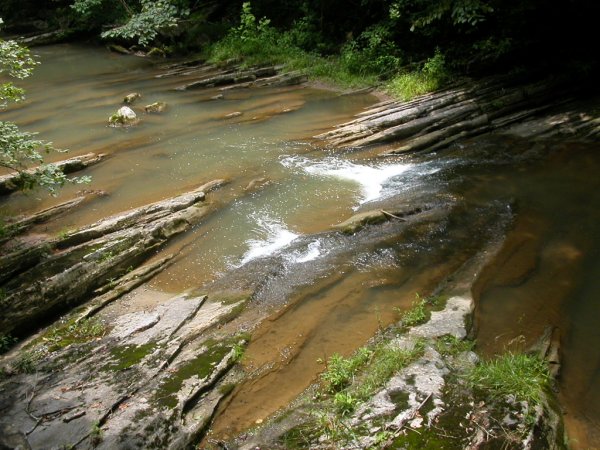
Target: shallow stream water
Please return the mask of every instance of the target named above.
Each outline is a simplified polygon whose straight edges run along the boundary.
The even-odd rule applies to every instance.
[[[57,219],[38,231],[54,234],[96,221],[103,217],[189,190],[212,179],[225,178],[231,182],[208,197],[218,208],[203,223],[168,246],[168,250],[182,250],[177,262],[151,281],[152,303],[166,300],[168,294],[199,287],[248,265],[259,265],[263,256],[280,254],[287,271],[285,283],[267,285],[263,297],[271,315],[255,331],[244,361],[244,370],[256,375],[236,390],[215,421],[215,434],[235,434],[276,411],[304,390],[324,367],[318,362],[337,352],[349,354],[378,330],[399,318],[394,308],[408,308],[417,294],[427,295],[487,241],[508,234],[501,255],[483,285],[477,311],[478,345],[488,355],[535,340],[547,324],[560,327],[564,368],[561,378],[561,390],[576,449],[600,444],[600,336],[599,331],[600,224],[599,158],[594,145],[544,145],[500,137],[469,141],[439,155],[375,160],[369,152],[330,153],[314,145],[309,138],[347,119],[377,100],[367,95],[345,95],[304,87],[246,89],[223,91],[224,99],[210,100],[220,90],[176,91],[192,76],[164,77],[165,69],[141,58],[113,54],[99,48],[64,45],[34,49],[42,63],[23,85],[27,90],[28,100],[2,113],[3,120],[12,120],[74,156],[92,151],[110,155],[105,161],[85,172],[94,178],[88,189],[107,191],[78,210]],[[319,234],[361,210],[384,207],[386,202],[415,203],[449,198],[462,205],[450,215],[413,232],[397,224],[365,242]],[[73,197],[82,186],[67,186],[56,199],[41,193],[15,194],[0,203],[3,214],[29,213]],[[139,126],[127,129],[107,127],[107,118],[121,106],[122,98],[133,91],[143,95],[134,108],[142,118]],[[143,114],[143,105],[162,100],[170,105],[164,114]],[[251,181],[260,179],[264,187],[247,189]],[[243,113],[235,118],[224,118],[233,111]],[[51,154],[49,160],[63,159],[65,155]]]

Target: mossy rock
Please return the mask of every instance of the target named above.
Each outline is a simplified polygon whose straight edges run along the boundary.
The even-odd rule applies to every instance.
[[[132,104],[136,101],[142,97],[140,93],[134,92],[135,93],[131,93],[125,96],[123,100],[123,103],[128,104]]]
[[[366,212],[360,213],[353,216],[347,220],[339,224],[334,226],[334,228],[339,230],[346,234],[354,234],[369,224],[376,224],[387,221],[386,215],[381,211],[368,211]]]
[[[110,126],[117,127],[125,127],[137,125],[139,121],[138,117],[132,109],[126,106],[123,106],[114,114],[109,117],[108,121]]]
[[[167,107],[168,106],[166,102],[159,101],[151,104],[147,105],[143,108],[146,113],[161,113],[165,111],[166,111]]]

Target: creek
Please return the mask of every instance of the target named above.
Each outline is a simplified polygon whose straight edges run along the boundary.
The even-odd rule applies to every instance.
[[[139,310],[185,290],[203,288],[234,272],[260,277],[246,267],[261,266],[262,257],[277,255],[286,275],[264,287],[256,301],[268,317],[256,328],[242,365],[249,376],[221,407],[213,428],[213,436],[231,436],[265,419],[294,398],[317,379],[323,360],[335,353],[349,354],[385,326],[398,319],[397,309],[409,308],[417,293],[425,297],[488,241],[505,238],[502,249],[481,283],[476,316],[478,347],[484,355],[525,348],[538,338],[546,325],[558,326],[562,339],[561,394],[574,449],[600,444],[600,334],[599,330],[600,228],[600,159],[595,145],[574,143],[533,143],[501,135],[469,140],[438,154],[380,159],[368,150],[336,153],[322,148],[310,138],[346,120],[377,100],[370,95],[344,95],[304,86],[226,90],[222,99],[212,100],[219,90],[176,91],[187,76],[165,77],[163,68],[142,58],[113,54],[99,48],[62,45],[34,49],[42,63],[22,85],[27,91],[27,100],[3,113],[3,120],[12,120],[74,156],[92,151],[110,155],[104,162],[85,171],[94,179],[87,188],[107,192],[36,231],[55,235],[125,210],[178,194],[217,177],[231,180],[215,197],[219,209],[191,232],[174,240],[168,247],[182,252],[174,264],[107,311],[107,315]],[[452,212],[414,231],[390,224],[357,240],[324,232],[357,212],[386,207],[394,203],[428,205],[453,201]],[[56,199],[41,193],[15,194],[0,203],[3,215],[33,212],[73,196],[82,186],[67,186]],[[138,127],[109,128],[106,121],[131,91],[143,94],[134,107],[142,119]],[[143,114],[143,104],[166,101],[169,109],[164,114]],[[50,154],[48,161],[63,159],[64,155]],[[247,188],[257,179],[263,187]],[[226,119],[231,112],[243,113]]]

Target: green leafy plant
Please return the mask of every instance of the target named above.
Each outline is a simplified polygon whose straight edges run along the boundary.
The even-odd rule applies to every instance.
[[[253,66],[267,64],[283,64],[286,70],[292,71],[297,70],[307,74],[308,76],[350,87],[364,86],[376,83],[378,77],[368,55],[381,52],[381,45],[377,44],[376,31],[372,31],[373,35],[369,40],[366,36],[360,43],[369,47],[363,52],[357,46],[358,54],[352,54],[353,48],[347,47],[343,57],[321,56],[314,50],[320,46],[321,39],[314,25],[314,20],[309,17],[296,21],[289,31],[279,31],[271,26],[269,19],[265,18],[257,19],[253,13],[250,2],[245,2],[242,8],[239,25],[231,29],[225,38],[211,46],[208,51],[208,60],[214,63],[233,60],[240,62],[242,66]],[[370,63],[369,70],[363,70],[363,65],[359,60]],[[305,47],[313,51],[305,51]]]
[[[242,360],[245,350],[245,346],[241,343],[234,343],[232,347],[234,361],[238,362]]]
[[[398,48],[391,39],[391,33],[389,28],[381,24],[377,24],[370,27],[366,30],[356,39],[352,40],[343,46],[341,52],[341,62],[345,69],[352,73],[363,75],[371,74],[380,77],[386,77],[398,70],[401,64],[401,60]]]
[[[337,392],[334,396],[334,400],[333,400],[335,408],[338,414],[345,416],[351,414],[355,410],[359,400],[350,393],[346,392]]]
[[[398,308],[394,308],[401,314],[401,321],[403,326],[410,327],[421,324],[427,321],[428,313],[426,308],[427,304],[426,300],[421,298],[417,293],[416,295],[416,299],[413,303],[411,308],[407,311],[403,311]]]
[[[270,24],[270,20],[265,17],[258,20],[256,18],[252,12],[251,3],[245,1],[242,5],[242,11],[240,17],[240,25],[232,29],[231,35],[238,38],[243,41],[256,40],[261,40],[271,33]]]
[[[188,15],[190,10],[179,8],[168,0],[141,0],[141,11],[131,14],[127,22],[122,25],[101,33],[102,38],[119,38],[129,40],[136,39],[140,45],[146,46],[156,39],[159,33],[177,26],[180,18]]]
[[[468,25],[472,27],[485,20],[487,16],[494,11],[493,7],[487,2],[483,0],[452,0],[440,2],[414,2],[410,0],[396,0],[391,3],[389,10],[391,19],[396,20],[410,12],[411,31],[421,28],[426,28],[437,22],[449,17],[449,21],[455,26],[464,25]]]
[[[107,39],[120,39],[128,41],[136,41],[140,45],[146,47],[158,38],[160,34],[176,27],[181,19],[189,15],[189,9],[181,6],[181,2],[166,0],[142,0],[128,3],[124,0],[112,5],[105,0],[75,0],[71,7],[81,18],[89,23],[93,23],[96,16],[102,15],[101,11],[108,9],[112,12],[112,18],[118,25],[111,25],[111,28],[101,33],[101,37]]]
[[[0,334],[0,354],[6,353],[17,341],[17,339],[12,336],[8,334]]]
[[[32,189],[38,186],[46,188],[50,193],[55,194],[57,188],[63,185],[68,181],[83,183],[89,182],[89,177],[75,178],[68,180],[62,171],[56,166],[52,164],[43,164],[43,154],[55,150],[50,143],[44,142],[35,138],[36,133],[22,132],[14,122],[0,121],[0,167],[17,173],[18,175],[13,182],[16,188],[22,190]],[[32,58],[28,49],[11,40],[0,39],[0,75],[5,74],[12,78],[21,79],[30,76],[34,68],[38,63]],[[24,90],[15,86],[12,82],[6,82],[0,85],[0,109],[6,108],[8,103],[22,101],[24,97]],[[0,20],[0,26],[4,23]]]
[[[257,19],[252,12],[251,2],[245,2],[242,6],[242,10],[240,14],[240,24],[230,30],[226,37],[211,48],[211,61],[221,61],[232,59],[243,60],[250,65],[257,63],[272,63],[281,62],[284,57],[289,54],[292,49],[290,45],[283,45],[279,38],[282,37],[270,25],[270,20],[266,18]]]
[[[327,370],[320,376],[325,382],[329,392],[338,392],[350,383],[357,372],[369,359],[371,355],[371,351],[366,348],[361,348],[352,357],[345,358],[338,354],[331,355],[327,363]]]

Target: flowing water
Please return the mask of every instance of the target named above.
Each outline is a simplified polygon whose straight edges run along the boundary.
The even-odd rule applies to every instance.
[[[561,389],[570,429],[582,448],[599,444],[600,392],[599,312],[600,240],[599,158],[594,145],[542,145],[501,137],[472,140],[439,155],[375,160],[369,152],[329,153],[311,144],[309,137],[344,121],[377,99],[364,95],[341,96],[331,92],[303,87],[245,89],[225,91],[223,100],[210,100],[219,90],[174,91],[193,76],[165,77],[165,70],[141,58],[118,55],[96,48],[63,45],[35,49],[42,63],[31,78],[23,82],[29,100],[2,113],[3,120],[12,120],[74,156],[92,151],[109,155],[108,159],[86,171],[94,180],[86,189],[107,191],[76,211],[58,218],[39,231],[54,235],[109,215],[183,192],[213,179],[226,178],[230,183],[208,197],[218,208],[201,224],[169,245],[168,250],[182,250],[177,262],[151,281],[152,300],[138,294],[138,302],[159,302],[183,290],[200,287],[238,273],[260,279],[261,290],[256,299],[269,317],[255,330],[243,364],[249,380],[237,388],[220,411],[212,431],[217,437],[234,434],[269,416],[304,390],[324,367],[318,362],[336,352],[348,354],[367,341],[378,329],[398,319],[394,308],[408,308],[417,294],[427,295],[488,241],[507,235],[499,256],[481,284],[477,311],[478,345],[486,355],[534,341],[547,324],[558,326],[563,339]],[[446,207],[446,212],[411,227],[395,221],[354,238],[325,232],[356,212],[398,203]],[[27,213],[72,198],[82,186],[68,186],[57,199],[41,193],[14,194],[0,204],[3,214]],[[138,127],[123,129],[107,127],[107,119],[130,92],[140,92],[143,97],[134,107],[143,119]],[[165,100],[170,106],[164,114],[143,114],[142,105]],[[276,256],[278,277],[265,275],[270,269],[268,257]],[[51,154],[48,160],[59,160],[65,155]],[[242,112],[237,117],[225,118],[231,112]],[[260,188],[247,188],[254,181]]]

